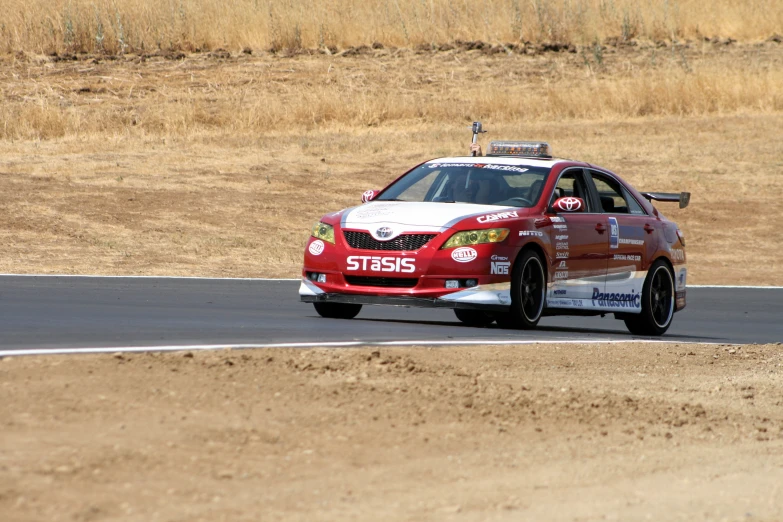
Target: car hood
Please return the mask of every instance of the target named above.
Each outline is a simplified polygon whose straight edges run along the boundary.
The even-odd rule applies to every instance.
[[[463,203],[401,202],[387,202],[379,201],[368,203],[345,211],[341,218],[341,227],[345,229],[368,230],[373,236],[377,228],[384,226],[391,228],[395,236],[402,232],[433,231],[441,232],[454,225],[466,218],[473,217],[477,218],[485,215],[506,212],[516,212],[521,216],[528,213],[528,209],[490,205],[483,205]],[[477,228],[484,228],[480,222],[476,221]]]

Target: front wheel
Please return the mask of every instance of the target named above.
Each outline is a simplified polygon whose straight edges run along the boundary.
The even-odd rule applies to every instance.
[[[321,316],[327,318],[352,319],[360,312],[362,305],[358,304],[334,303],[313,303],[316,312]]]
[[[543,264],[538,254],[531,250],[525,250],[516,261],[511,284],[511,298],[512,302],[510,312],[503,314],[497,314],[496,320],[501,328],[512,328],[531,329],[535,327],[540,319],[544,306],[546,286],[546,278]]]
[[[642,310],[640,314],[626,317],[624,321],[629,331],[633,334],[638,335],[659,336],[664,334],[671,324],[675,307],[675,296],[673,278],[667,265],[662,260],[658,260],[652,266],[645,280],[642,291]]]

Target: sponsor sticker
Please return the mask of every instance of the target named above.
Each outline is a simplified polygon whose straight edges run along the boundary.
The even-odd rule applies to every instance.
[[[510,211],[508,212],[504,212],[480,216],[477,218],[477,222],[482,223],[497,221],[502,220],[515,218],[519,217],[517,211]]]
[[[628,261],[632,261],[637,262],[641,261],[641,256],[639,255],[614,254],[613,259],[615,260]]]
[[[559,230],[567,230],[568,228],[566,224],[553,224],[553,228]]]
[[[508,261],[508,257],[500,256],[496,255],[492,255],[490,259],[493,261]]]
[[[555,236],[555,239],[558,241],[566,241],[569,239],[569,235],[565,234],[559,234]]]
[[[569,252],[567,251],[557,251],[556,254],[555,258],[558,259],[568,259],[569,257]]]
[[[644,244],[644,240],[637,239],[619,238],[619,243],[624,244],[638,245],[642,245]]]
[[[362,194],[361,199],[363,203],[371,201],[374,197],[375,195],[375,191],[373,190],[367,190]]]
[[[581,299],[551,299],[547,301],[548,306],[553,307],[584,307],[583,303]]]
[[[320,255],[324,251],[325,245],[323,241],[319,240],[315,240],[310,244],[308,249],[311,254],[315,256]]]
[[[639,308],[641,303],[641,294],[632,290],[628,293],[605,293],[594,287],[592,297],[591,297],[593,306],[621,308]]]
[[[349,256],[347,259],[347,271],[369,270],[376,272],[390,272],[411,273],[415,271],[415,259],[411,258],[388,257],[376,256]]]
[[[550,217],[550,221],[554,223],[565,223],[565,218],[555,216],[557,217]]]
[[[679,270],[677,277],[677,281],[676,286],[677,290],[682,290],[686,288],[687,270],[683,268]]]
[[[614,249],[618,248],[619,244],[619,227],[617,221],[617,219],[613,217],[609,217],[610,235],[610,248]]]
[[[481,169],[514,172],[527,172],[529,169],[517,166],[509,165],[479,164],[481,163],[430,163],[427,167],[434,169],[434,168],[465,167]]]
[[[452,259],[456,261],[461,263],[465,263],[470,262],[476,259],[478,255],[476,250],[470,247],[460,247],[453,250],[451,255]]]
[[[568,271],[558,271],[560,270],[556,271],[553,278],[555,281],[568,279]]]
[[[569,243],[567,242],[557,242],[556,245],[556,249],[559,250],[565,250],[569,249]]]
[[[672,259],[676,262],[684,262],[685,260],[685,254],[683,250],[681,249],[671,249],[671,253]]]
[[[519,236],[528,236],[543,237],[543,232],[537,231],[530,231],[524,230],[519,232]]]
[[[567,293],[568,292],[564,289],[557,289],[559,290],[554,290],[553,295],[558,296],[565,296]]]
[[[510,262],[494,262],[494,260],[491,264],[491,274],[496,275],[508,275],[509,273]]]
[[[558,270],[567,270],[567,262],[564,260],[560,262],[557,267]]]

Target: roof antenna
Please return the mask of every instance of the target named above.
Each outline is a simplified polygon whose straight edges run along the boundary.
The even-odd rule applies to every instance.
[[[473,122],[471,127],[467,127],[473,131],[472,144],[477,143],[478,133],[484,133],[488,132],[482,129],[482,125],[480,121]],[[476,156],[476,151],[472,151],[472,156]]]

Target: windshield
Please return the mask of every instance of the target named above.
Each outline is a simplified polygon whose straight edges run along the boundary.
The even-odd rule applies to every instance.
[[[434,162],[421,165],[390,186],[376,200],[381,201],[432,202],[452,203],[459,202],[502,206],[533,207],[538,200],[550,168],[545,167],[475,163],[441,163]]]

